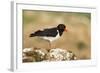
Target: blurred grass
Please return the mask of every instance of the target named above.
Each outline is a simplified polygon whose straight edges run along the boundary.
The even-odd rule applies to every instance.
[[[91,15],[90,13],[86,13],[72,12],[61,12],[45,11],[37,11],[27,10],[23,10],[23,26],[24,24],[23,31],[24,31],[23,36],[24,34],[23,39],[24,37],[23,44],[23,48],[34,47],[44,48],[48,49],[49,47],[48,42],[44,40],[39,39],[38,37],[32,38],[29,37],[29,34],[39,29],[54,27],[55,27],[59,24],[61,23],[65,24],[68,29],[68,32],[64,32],[63,36],[57,40],[56,39],[53,43],[52,41],[52,46],[57,48],[57,47],[70,50],[74,52],[78,57],[80,59],[90,59],[91,57],[91,29],[90,31],[91,27]],[[82,49],[82,51],[79,50]]]

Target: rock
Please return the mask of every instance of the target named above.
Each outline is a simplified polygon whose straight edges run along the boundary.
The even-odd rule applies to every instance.
[[[45,57],[48,52],[46,49],[40,48],[35,48],[34,51],[34,56],[36,60],[37,61],[41,61],[45,60]]]
[[[47,59],[51,61],[61,61],[65,59],[66,52],[67,51],[59,48],[55,48],[57,49],[51,49],[47,55]]]
[[[41,48],[34,48],[34,51],[33,48],[26,48],[24,49],[23,50],[23,62],[34,62],[47,61],[63,61],[72,60],[76,60],[77,58],[73,52],[71,51],[65,50],[60,48],[50,49],[49,51],[45,49]]]
[[[33,50],[33,48],[26,48],[22,50],[24,52],[22,53],[32,52]]]
[[[66,60],[76,60],[77,58],[74,53],[70,52],[72,51],[67,51],[66,58]]]
[[[24,57],[23,58],[23,62],[35,62],[35,58],[34,58],[30,56],[26,56]]]
[[[33,56],[33,50],[34,52],[33,48],[26,48],[24,49],[23,50],[23,54],[25,54],[27,56]]]
[[[47,55],[47,60],[52,61],[60,61],[71,60],[75,60],[76,58],[75,54],[74,54],[70,51],[65,50],[60,48],[54,48],[56,49],[51,49]]]

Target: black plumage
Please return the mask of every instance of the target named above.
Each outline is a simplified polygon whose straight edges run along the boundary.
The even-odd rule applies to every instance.
[[[41,37],[45,36],[50,37],[56,37],[56,36],[58,33],[60,37],[62,35],[64,30],[65,30],[65,25],[64,24],[60,24],[56,27],[42,30],[39,30],[30,34],[30,37],[41,36]],[[57,30],[58,30],[58,31],[57,32]]]
[[[31,34],[30,33],[30,37],[38,36],[42,36],[40,37],[44,36],[51,37],[49,36],[55,37],[56,36],[58,32],[57,33],[57,28],[51,28],[49,29],[39,30]]]

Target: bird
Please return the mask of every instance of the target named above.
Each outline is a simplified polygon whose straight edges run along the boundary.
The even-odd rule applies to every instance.
[[[46,28],[42,30],[38,30],[34,32],[33,32],[28,36],[31,37],[38,37],[48,41],[51,49],[52,46],[51,44],[52,42],[52,41],[56,40],[61,37],[64,31],[66,31],[67,33],[68,30],[65,25],[66,24],[59,24],[55,27],[51,28]]]

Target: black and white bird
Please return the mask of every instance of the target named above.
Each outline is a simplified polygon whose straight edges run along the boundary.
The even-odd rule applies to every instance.
[[[60,24],[56,27],[50,28],[42,30],[37,30],[37,31],[30,34],[30,37],[36,37],[36,36],[48,41],[49,41],[49,44],[51,48],[51,42],[61,37],[64,31],[67,31],[67,29],[65,25],[64,24]]]

